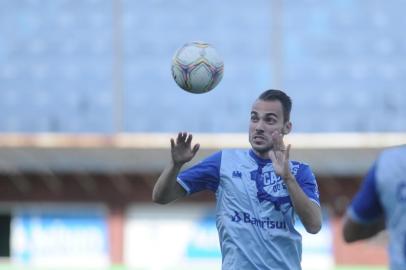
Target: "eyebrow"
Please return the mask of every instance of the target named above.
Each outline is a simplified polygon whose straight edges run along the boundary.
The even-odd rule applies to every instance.
[[[264,115],[267,116],[273,116],[277,118],[278,118],[278,115],[274,113],[268,113]]]
[[[263,116],[267,117],[265,116],[272,116],[278,118],[277,114],[273,113],[267,113]],[[254,114],[258,115],[259,114],[255,111],[251,111],[251,115]]]

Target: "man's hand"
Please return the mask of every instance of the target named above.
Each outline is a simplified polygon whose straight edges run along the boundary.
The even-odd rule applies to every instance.
[[[283,140],[283,135],[278,131],[274,131],[272,134],[272,138],[273,146],[269,153],[270,158],[272,161],[272,163],[275,173],[283,178],[284,181],[292,177],[291,176],[289,157],[290,149],[291,145],[289,144],[286,149]]]
[[[174,165],[178,166],[182,166],[185,163],[191,160],[196,154],[199,149],[200,145],[199,144],[195,144],[192,149],[191,145],[192,139],[192,134],[188,134],[187,132],[179,132],[176,141],[172,138],[171,139],[171,152],[172,158]]]
[[[286,149],[285,147],[282,134],[278,131],[274,131],[272,135],[273,148],[269,153],[275,173],[281,177],[286,185],[291,200],[294,208],[305,228],[307,232],[314,234],[320,231],[321,227],[321,212],[320,207],[309,199],[297,182],[295,176],[291,173],[290,168],[289,156],[290,148],[289,144]]]
[[[176,141],[171,137],[171,150],[172,162],[169,163],[159,177],[154,187],[152,196],[152,200],[157,203],[162,204],[166,204],[176,200],[185,196],[186,192],[184,188],[176,181],[178,175],[183,164],[191,160],[196,154],[200,146],[197,144],[191,148],[192,135],[185,132],[180,132],[177,137]]]

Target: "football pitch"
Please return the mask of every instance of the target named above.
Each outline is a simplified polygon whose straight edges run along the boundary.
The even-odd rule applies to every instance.
[[[388,270],[388,268],[384,266],[337,266],[333,269],[330,270]],[[134,269],[128,268],[121,266],[114,266],[116,267],[112,267],[108,270],[142,270],[140,269]],[[184,269],[170,269],[173,270],[186,270]],[[149,270],[147,269],[141,269],[144,270]],[[310,270],[312,269],[307,269]]]
[[[388,270],[388,268],[383,266],[379,267],[373,266],[336,266],[334,270]]]
[[[374,266],[337,266],[332,270],[388,270],[388,268],[383,266],[378,266],[380,267]],[[40,268],[30,267],[22,267],[17,265],[7,264],[0,264],[0,270],[40,270]],[[100,270],[148,270],[150,269],[142,268],[132,268],[119,265],[115,265],[108,268],[100,268]],[[46,270],[63,270],[67,269],[72,270],[98,270],[98,268],[72,268],[56,267],[54,268],[46,268]],[[167,269],[170,270],[185,270],[187,269],[182,269],[178,268],[180,269]],[[45,270],[42,267],[41,270]],[[310,270],[312,269],[307,269]]]

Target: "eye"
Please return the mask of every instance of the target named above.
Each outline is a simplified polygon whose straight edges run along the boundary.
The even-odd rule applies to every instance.
[[[251,115],[251,118],[250,118],[252,122],[254,122],[258,121],[258,117],[255,115]]]
[[[266,118],[265,121],[270,124],[274,124],[278,121],[274,118]]]

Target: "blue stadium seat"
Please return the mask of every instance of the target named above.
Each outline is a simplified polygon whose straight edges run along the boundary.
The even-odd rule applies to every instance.
[[[405,131],[406,105],[405,91],[406,77],[402,75],[406,69],[402,56],[406,54],[406,45],[402,33],[404,2],[397,0],[390,3],[372,3],[344,0],[324,1],[284,2],[281,11],[281,34],[278,39],[272,40],[273,21],[272,10],[276,6],[265,0],[258,0],[253,4],[242,0],[232,1],[141,1],[123,0],[121,10],[114,10],[112,0],[64,1],[0,1],[0,36],[5,37],[0,44],[0,132],[93,132],[110,133],[115,131],[115,112],[120,103],[114,99],[116,87],[122,86],[123,132],[175,132],[181,130],[200,132],[246,132],[251,103],[263,90],[275,87],[277,81],[282,83],[284,89],[294,98],[293,118],[296,132],[344,132]],[[216,46],[225,61],[225,72],[223,80],[217,88],[205,95],[192,95],[179,89],[170,75],[171,59],[176,49],[185,43],[194,40],[205,40]],[[272,51],[279,42],[283,47],[280,67],[272,61]],[[282,78],[274,78],[279,68]]]

